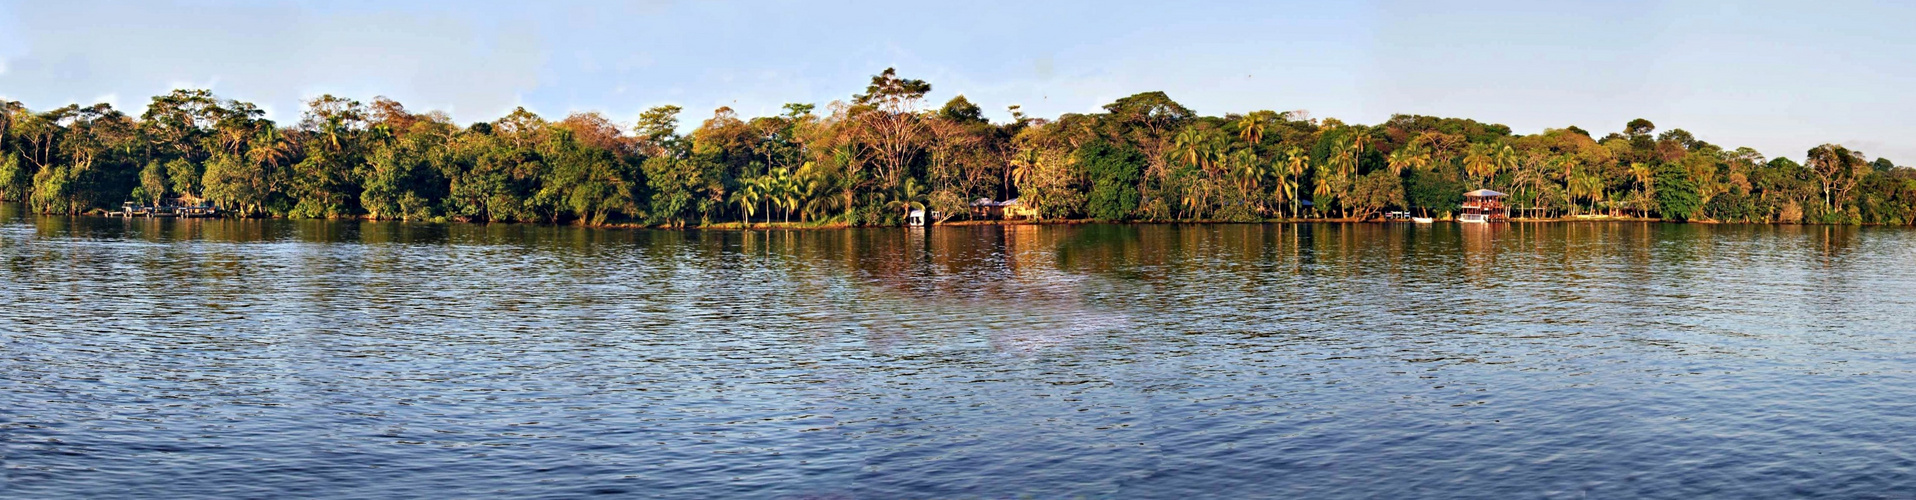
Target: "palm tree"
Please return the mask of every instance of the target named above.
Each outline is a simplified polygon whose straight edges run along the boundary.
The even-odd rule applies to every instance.
[[[1568,186],[1571,196],[1589,200],[1592,211],[1595,211],[1599,200],[1605,199],[1604,184],[1599,176],[1592,174],[1580,174],[1573,177],[1572,181]]]
[[[1257,190],[1261,185],[1261,181],[1265,173],[1265,166],[1258,159],[1254,153],[1247,149],[1241,149],[1230,154],[1227,160],[1236,183],[1239,188],[1248,191]]]
[[[1012,169],[1011,173],[1013,185],[1022,189],[1042,167],[1040,158],[1036,148],[1025,148],[1014,156],[1011,162]]]
[[[366,140],[370,143],[390,143],[396,136],[392,128],[386,124],[382,123],[378,123],[366,129]],[[564,129],[560,129],[561,133],[565,133]]]
[[[1235,182],[1240,194],[1255,197],[1255,207],[1261,216],[1267,211],[1261,191],[1262,180],[1266,173],[1264,163],[1260,161],[1250,149],[1241,149],[1229,155],[1228,160]]]
[[[797,184],[790,170],[785,167],[779,167],[772,169],[768,176],[768,195],[776,206],[784,212],[783,222],[789,223],[791,213],[797,204]]]
[[[741,224],[749,227],[749,219],[756,212],[757,204],[761,201],[762,195],[753,179],[746,179],[741,182],[739,188],[731,193],[729,201],[739,206],[740,211],[743,215]]]
[[[833,192],[837,182],[831,174],[814,162],[805,162],[793,175],[794,188],[792,197],[797,200],[795,204],[800,212],[801,222],[811,222],[836,205],[837,198],[828,194]]]
[[[1260,119],[1255,112],[1252,114],[1248,114],[1239,119],[1237,126],[1239,130],[1239,138],[1249,144],[1254,146],[1260,143],[1264,135],[1267,126],[1265,121]]]
[[[1355,177],[1359,168],[1363,148],[1367,141],[1363,135],[1355,135],[1345,142],[1336,154],[1331,155],[1327,162],[1319,165],[1316,195],[1320,197],[1328,197],[1333,200],[1339,198]]]
[[[1634,179],[1640,186],[1647,187],[1652,184],[1654,177],[1654,172],[1649,165],[1639,162],[1630,164],[1630,172]]]
[[[1368,143],[1368,136],[1363,134],[1352,135],[1343,154],[1347,158],[1340,169],[1340,176],[1345,179],[1354,178],[1360,166],[1364,148]]]
[[[801,222],[809,222],[822,219],[825,214],[829,213],[837,207],[839,198],[835,196],[826,195],[829,183],[824,181],[817,181],[803,184],[803,190],[806,200],[800,210]]]
[[[1394,175],[1401,175],[1404,170],[1408,169],[1420,171],[1430,168],[1431,162],[1431,156],[1429,151],[1423,147],[1413,142],[1405,147],[1392,152],[1388,158],[1388,166]]]
[[[1202,134],[1197,131],[1195,127],[1185,127],[1173,139],[1174,150],[1184,157],[1187,164],[1197,165],[1201,151]]]
[[[898,197],[886,203],[888,208],[904,211],[908,220],[910,210],[915,209],[928,211],[925,202],[927,191],[915,178],[906,177],[898,190]],[[929,212],[926,216],[929,222]]]
[[[1274,160],[1269,170],[1275,174],[1272,196],[1280,207],[1287,207],[1295,200],[1296,177],[1291,174],[1284,160]],[[1294,210],[1290,215],[1295,216]]]
[[[254,162],[278,167],[288,156],[293,147],[278,129],[271,127],[263,127],[251,141],[247,154]]]
[[[1654,200],[1654,171],[1646,164],[1639,162],[1630,164],[1630,172],[1637,185],[1636,193],[1641,196],[1634,197],[1632,204],[1638,207],[1641,216],[1647,216],[1648,210],[1648,204],[1641,201]]]
[[[1498,148],[1493,156],[1493,162],[1498,172],[1506,172],[1515,170],[1518,165],[1518,158],[1513,148],[1510,145],[1506,144],[1499,149]]]
[[[326,118],[321,124],[321,132],[327,139],[333,151],[339,151],[342,146],[339,136],[349,131],[344,121],[344,117],[336,115],[326,116]]]
[[[1470,146],[1464,160],[1466,173],[1480,185],[1487,183],[1489,179],[1495,175],[1498,169],[1498,163],[1495,157],[1496,152],[1488,144],[1478,143]]]
[[[1316,210],[1320,213],[1326,209],[1327,203],[1332,204],[1336,203],[1337,185],[1335,178],[1334,167],[1326,163],[1315,164],[1313,199]]]
[[[759,194],[760,202],[765,205],[765,216],[763,221],[769,226],[773,210],[773,206],[777,204],[778,196],[777,190],[778,186],[777,179],[769,173],[748,180]]]
[[[1309,157],[1300,147],[1292,146],[1286,151],[1285,162],[1285,170],[1290,174],[1290,181],[1288,185],[1287,197],[1291,204],[1291,215],[1296,218],[1301,212],[1301,200],[1297,193],[1298,185],[1304,175],[1309,171]]]

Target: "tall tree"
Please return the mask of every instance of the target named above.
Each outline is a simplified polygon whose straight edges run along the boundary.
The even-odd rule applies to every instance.
[[[879,180],[883,189],[898,186],[922,148],[926,133],[917,112],[924,95],[932,89],[931,85],[925,81],[898,77],[895,68],[888,68],[874,77],[865,92],[854,96],[851,118],[856,125],[861,152],[868,154],[873,164],[877,166]]]
[[[1810,149],[1807,154],[1808,166],[1821,186],[1824,207],[1831,213],[1840,213],[1851,192],[1866,173],[1868,166],[1862,154],[1834,144],[1826,144]]]

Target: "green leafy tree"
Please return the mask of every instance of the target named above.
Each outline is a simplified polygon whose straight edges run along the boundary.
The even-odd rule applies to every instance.
[[[0,201],[20,201],[26,199],[31,190],[33,173],[22,163],[18,154],[6,153],[0,160]]]
[[[1136,93],[1104,106],[1101,112],[1039,118],[1010,105],[1011,122],[992,124],[973,101],[960,95],[931,110],[919,106],[932,86],[887,69],[848,101],[824,108],[792,103],[777,115],[746,118],[725,107],[688,134],[679,134],[678,106],[645,110],[634,127],[624,130],[596,113],[576,113],[554,123],[521,108],[495,120],[458,127],[442,112],[417,113],[381,96],[368,103],[328,94],[311,100],[295,125],[276,126],[257,105],[218,97],[206,90],[180,89],[153,98],[136,118],[102,103],[34,111],[15,101],[0,101],[0,197],[48,214],[85,212],[126,202],[203,198],[238,216],[345,217],[605,224],[622,219],[677,226],[774,219],[896,225],[907,208],[927,208],[944,216],[966,212],[969,199],[1021,197],[1045,219],[1256,220],[1274,213],[1298,216],[1309,198],[1321,214],[1366,217],[1397,205],[1436,213],[1455,211],[1464,190],[1485,187],[1514,192],[1512,202],[1541,214],[1600,212],[1682,220],[1916,224],[1916,171],[1833,144],[1810,149],[1800,160],[1764,158],[1753,150],[1712,145],[1683,129],[1661,130],[1641,118],[1598,140],[1573,126],[1518,137],[1507,126],[1457,118],[1397,114],[1377,126],[1355,125],[1298,111],[1201,116],[1159,92]]]
[[[1374,215],[1391,207],[1400,207],[1406,204],[1406,193],[1399,177],[1386,171],[1377,171],[1363,176],[1355,185],[1351,195],[1358,220],[1367,219]]]
[[[642,166],[652,193],[648,214],[650,223],[683,226],[696,208],[695,194],[705,183],[701,178],[701,171],[693,160],[664,156],[648,158]]]
[[[1462,194],[1468,190],[1461,182],[1437,172],[1429,171],[1413,171],[1405,183],[1407,202],[1426,215],[1434,213],[1455,213],[1460,209],[1463,198]]]
[[[147,163],[140,173],[140,185],[145,196],[141,201],[157,206],[164,198],[169,191],[170,179],[167,166],[156,160]]]
[[[1086,213],[1093,218],[1101,220],[1122,220],[1128,218],[1138,208],[1139,196],[1137,186],[1145,161],[1144,156],[1134,149],[1126,147],[1116,147],[1102,140],[1090,143],[1078,150],[1079,160],[1091,177],[1092,186],[1087,199]]]
[[[204,176],[201,166],[183,158],[170,161],[166,164],[167,175],[170,182],[169,191],[185,198],[199,198],[201,191],[200,184]]]
[[[982,114],[982,109],[962,95],[958,95],[951,99],[939,110],[938,115],[945,120],[956,123],[965,124],[985,123],[987,121]]]
[[[31,205],[34,210],[43,213],[73,213],[76,203],[72,195],[76,177],[74,170],[64,165],[41,169],[33,178],[33,192],[30,198]]]
[[[236,156],[222,152],[214,155],[206,164],[201,184],[204,190],[206,200],[223,209],[245,216],[261,213],[271,187],[262,169]]]
[[[446,196],[446,181],[438,170],[431,166],[427,151],[433,145],[423,144],[419,138],[408,138],[375,147],[356,171],[361,187],[359,203],[368,216],[375,219],[425,220],[434,216],[434,200]]]
[[[1665,219],[1684,221],[1694,218],[1701,207],[1701,200],[1697,188],[1688,171],[1678,164],[1665,163],[1656,169],[1654,181],[1656,196],[1660,212]]]

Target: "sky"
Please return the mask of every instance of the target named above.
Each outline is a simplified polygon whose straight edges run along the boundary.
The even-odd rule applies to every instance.
[[[221,97],[254,102],[283,124],[297,120],[304,100],[327,93],[365,100],[385,95],[415,110],[443,110],[461,122],[493,120],[520,106],[550,118],[590,110],[627,123],[652,105],[680,104],[689,128],[723,105],[749,116],[776,114],[785,102],[825,103],[847,99],[887,66],[933,84],[932,104],[963,94],[1001,122],[1013,103],[1035,117],[1092,111],[1122,96],[1159,89],[1203,115],[1297,109],[1353,123],[1378,123],[1398,113],[1461,117],[1509,125],[1519,134],[1576,125],[1600,135],[1640,117],[1728,148],[1750,146],[1769,156],[1798,158],[1815,145],[1834,142],[1908,166],[1916,159],[1916,2],[1544,1],[1292,1],[1199,2],[1049,1],[885,2],[856,0],[678,1],[182,1],[0,0],[0,96],[39,109],[104,101],[136,115],[152,96],[177,88],[209,88]]]

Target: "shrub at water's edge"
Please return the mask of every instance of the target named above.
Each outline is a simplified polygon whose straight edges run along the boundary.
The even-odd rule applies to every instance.
[[[1118,99],[1098,112],[1037,119],[1011,106],[1011,121],[993,124],[963,95],[935,107],[925,101],[933,85],[884,70],[863,91],[829,105],[787,104],[779,115],[747,118],[721,107],[688,133],[680,133],[680,107],[649,109],[629,128],[591,112],[551,121],[521,108],[497,120],[458,126],[444,112],[417,113],[383,96],[367,103],[329,95],[311,100],[297,123],[275,124],[254,104],[217,97],[205,90],[178,90],[154,98],[137,118],[103,104],[34,111],[17,102],[0,101],[0,201],[22,202],[36,212],[73,214],[116,207],[122,202],[211,204],[227,216],[527,222],[684,227],[828,227],[901,224],[916,210],[933,222],[997,219],[1009,214],[1049,221],[1255,221],[1281,219],[1367,220],[1398,209],[1438,217],[1458,210],[1463,190],[1485,188],[1507,192],[1514,216],[1533,219],[1602,217],[1685,221],[1916,224],[1916,171],[1833,143],[1810,149],[1802,160],[1767,158],[1748,148],[1725,149],[1639,118],[1600,138],[1574,126],[1528,135],[1468,119],[1397,115],[1378,125],[1356,125],[1299,111],[1201,116],[1158,91]]]

